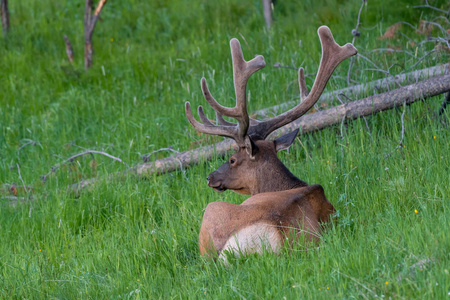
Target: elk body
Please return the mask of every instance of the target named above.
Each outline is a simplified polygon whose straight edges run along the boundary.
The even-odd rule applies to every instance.
[[[317,76],[310,93],[307,92],[303,69],[299,68],[299,81],[301,101],[297,106],[286,112],[270,119],[261,121],[250,118],[247,111],[246,94],[247,81],[251,75],[265,66],[264,57],[258,56],[249,61],[244,60],[241,48],[237,39],[231,39],[230,44],[233,63],[233,74],[236,97],[236,106],[232,108],[222,106],[213,98],[208,89],[205,78],[200,81],[205,99],[216,112],[218,124],[214,124],[205,116],[202,106],[197,107],[201,123],[193,117],[189,102],[185,104],[187,119],[200,132],[233,138],[239,147],[239,151],[232,155],[229,160],[208,176],[208,185],[217,191],[222,192],[229,189],[242,194],[251,194],[249,198],[239,205],[223,202],[212,202],[206,207],[199,236],[199,246],[201,255],[210,254],[222,256],[222,252],[226,250],[237,253],[261,252],[263,248],[277,252],[290,235],[296,241],[302,236],[309,241],[316,241],[320,238],[321,224],[328,222],[335,209],[325,196],[324,189],[319,185],[310,185],[294,176],[277,157],[277,152],[290,147],[298,133],[298,129],[272,141],[266,139],[273,131],[297,119],[304,114],[317,102],[334,70],[339,63],[357,52],[353,45],[347,44],[342,47],[336,44],[328,27],[322,26],[317,30],[322,46],[322,56]],[[232,123],[225,120],[223,116],[235,118],[238,123]]]

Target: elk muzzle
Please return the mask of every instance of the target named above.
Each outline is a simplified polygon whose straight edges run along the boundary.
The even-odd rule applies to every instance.
[[[209,174],[207,178],[208,184],[208,186],[213,188],[214,190],[218,192],[222,192],[228,189],[225,182],[229,171],[229,163],[227,162],[222,165],[215,171]]]

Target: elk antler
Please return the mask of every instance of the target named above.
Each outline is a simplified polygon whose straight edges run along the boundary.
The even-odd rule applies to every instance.
[[[202,106],[198,106],[198,113],[203,124],[197,121],[192,114],[189,101],[185,103],[186,114],[189,121],[194,127],[197,130],[204,133],[224,136],[229,137],[234,139],[240,147],[247,147],[246,137],[250,136],[254,139],[264,139],[273,131],[297,119],[303,115],[317,102],[334,70],[343,61],[358,52],[352,44],[347,44],[341,47],[334,40],[330,29],[326,26],[322,26],[318,29],[318,33],[322,47],[322,56],[317,75],[310,93],[307,92],[303,68],[299,68],[299,81],[301,101],[297,106],[286,112],[270,119],[262,121],[249,118],[246,105],[246,87],[248,79],[251,75],[265,66],[264,58],[260,55],[247,62],[244,60],[238,39],[232,39],[230,42],[233,65],[233,73],[236,96],[236,106],[232,108],[221,106],[211,95],[206,84],[206,79],[202,77],[201,82],[202,90],[205,98],[212,108],[216,111],[217,119],[219,125],[214,125],[205,115]],[[222,115],[235,118],[239,124],[230,123],[223,119]]]
[[[266,66],[263,56],[259,55],[249,61],[244,60],[240,44],[238,40],[233,38],[230,42],[233,66],[233,74],[236,98],[236,106],[232,108],[225,107],[219,104],[212,96],[208,88],[204,76],[201,80],[201,87],[205,98],[210,105],[216,112],[219,125],[214,125],[204,114],[202,105],[198,107],[198,113],[203,124],[197,121],[192,114],[189,101],[185,103],[186,114],[189,121],[196,130],[204,133],[224,136],[229,137],[234,139],[241,148],[246,146],[245,140],[250,123],[247,110],[246,95],[246,88],[247,82],[251,75]],[[223,119],[222,115],[235,118],[238,122],[238,124],[228,122]]]
[[[326,26],[322,26],[318,28],[318,33],[322,47],[322,55],[321,60],[316,78],[310,93],[307,92],[303,68],[299,68],[299,81],[301,101],[297,106],[286,112],[270,119],[259,122],[249,128],[248,134],[256,139],[265,139],[271,132],[299,118],[303,115],[317,102],[334,70],[341,62],[357,53],[356,47],[349,43],[341,47],[335,42],[330,29]]]

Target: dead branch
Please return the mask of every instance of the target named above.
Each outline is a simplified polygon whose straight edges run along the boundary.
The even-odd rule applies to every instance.
[[[31,198],[29,196],[27,187],[24,182],[23,178],[22,178],[19,164],[16,164],[16,166],[18,170],[18,174],[21,181],[24,187],[25,191],[27,195],[26,199],[27,198]],[[32,208],[33,210],[33,205],[30,206],[29,214],[29,218],[31,218]],[[16,202],[17,204],[17,201]]]
[[[10,184],[4,183],[1,185],[0,186],[0,195],[10,195],[17,196],[18,194],[22,194],[22,192],[27,191],[33,191],[33,187],[31,186],[21,186],[14,183]]]
[[[269,138],[284,134],[300,127],[302,134],[311,132],[323,129],[332,125],[339,124],[344,116],[347,121],[386,110],[406,104],[410,104],[418,100],[427,98],[441,94],[450,91],[450,75],[444,75],[399,88],[392,91],[380,94],[374,95],[364,99],[346,103],[329,109],[306,115],[272,133]],[[158,175],[177,170],[181,167],[185,168],[198,163],[202,161],[206,161],[218,156],[223,156],[232,149],[237,150],[237,146],[234,140],[228,139],[218,143],[193,150],[180,153],[175,156],[165,158],[133,167],[123,172],[114,174],[114,177],[124,177],[128,175],[136,175],[140,177],[146,177],[154,174]],[[87,187],[91,186],[100,178],[91,178],[70,186],[69,189],[76,193]]]
[[[410,51],[404,50],[400,50],[389,48],[378,48],[370,51],[369,53],[376,52],[385,52],[383,51],[389,52],[400,53],[404,53],[408,55],[413,57],[415,55]]]
[[[176,150],[174,150],[172,146],[170,146],[166,148],[163,148],[156,150],[144,155],[142,155],[142,158],[144,162],[148,162],[150,160],[150,156],[157,153],[164,151],[169,151],[179,154],[177,153],[181,153],[180,152]]]
[[[282,65],[278,62],[277,62],[273,64],[273,67],[277,68],[281,68],[292,69],[298,71],[298,68],[294,66],[284,66]],[[305,76],[306,78],[306,75]]]
[[[73,64],[74,57],[74,53],[72,45],[70,41],[67,36],[68,35],[64,35],[64,39],[65,43],[66,51],[67,56],[70,63]]]
[[[25,190],[26,194],[28,195],[28,191],[27,187],[24,182],[23,178],[22,178],[19,164],[16,164],[18,171],[19,178],[21,181]]]
[[[425,55],[421,57],[411,68],[412,69],[417,65],[426,57],[432,53],[435,52],[435,49],[433,49],[431,50],[424,54]]]
[[[45,182],[49,175],[50,175],[55,172],[62,166],[69,162],[73,162],[74,159],[82,156],[88,154],[100,154],[110,158],[114,160],[118,161],[127,166],[128,165],[119,158],[113,156],[105,152],[101,151],[91,150],[87,149],[86,151],[76,154],[70,157],[63,161],[63,162],[51,167],[51,169],[47,174],[43,175],[41,175],[41,179],[44,183]]]
[[[403,147],[404,137],[405,129],[404,122],[404,118],[406,110],[406,105],[404,102],[403,109],[403,110],[401,118],[401,123],[402,127],[401,134],[401,138],[396,148],[396,149],[401,148]]]
[[[0,0],[0,9],[2,28],[3,32],[3,36],[6,37],[10,27],[9,13],[8,4],[8,0]]]
[[[29,145],[36,146],[34,145],[38,145],[41,146],[39,142],[37,141],[36,141],[29,139],[23,139],[22,142],[26,142],[20,146],[18,150],[19,150],[19,152],[24,148]]]
[[[356,38],[360,36],[360,31],[359,33],[358,29],[360,25],[360,18],[362,10],[367,0],[362,0],[361,6],[358,14],[356,27],[352,31],[353,38],[352,39],[352,44],[354,45]],[[351,57],[351,58],[347,75],[347,85],[350,85],[350,78],[351,70],[353,65],[354,59],[354,57]]]
[[[270,29],[273,22],[272,11],[272,0],[262,0],[263,5],[263,9],[264,17],[267,29]]]
[[[25,197],[9,196],[2,196],[4,197],[0,197],[0,200],[6,200],[8,201],[7,204],[12,207],[15,207],[19,201],[20,202],[22,203],[26,202],[26,198]]]
[[[93,32],[96,24],[99,18],[102,8],[106,4],[107,0],[100,0],[94,12],[94,14],[91,18],[92,10],[92,0],[86,0],[85,6],[84,25],[85,49],[85,70],[92,66],[92,56],[93,52],[92,39]]]
[[[366,128],[371,139],[373,140],[369,126],[367,120],[365,116],[362,116],[363,119],[365,123]],[[337,96],[342,96],[342,97],[347,98],[348,101],[355,101],[349,98],[345,95],[344,94],[340,94],[340,95]],[[344,104],[344,102],[338,97],[339,101],[340,99],[341,104]]]
[[[343,132],[343,128],[346,116],[345,114],[342,118],[340,129],[341,136],[341,140],[345,139],[344,138]],[[338,95],[337,97],[341,104],[345,104],[344,103],[341,99],[341,95]]]
[[[429,8],[445,14],[449,14],[450,12],[450,11],[446,11],[432,6],[428,3],[428,0],[425,0],[426,4],[424,5],[413,6],[413,8]]]

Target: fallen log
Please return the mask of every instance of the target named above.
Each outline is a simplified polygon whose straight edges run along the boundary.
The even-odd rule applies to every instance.
[[[350,102],[325,110],[305,115],[293,122],[275,131],[271,136],[284,134],[298,128],[300,128],[302,134],[319,130],[329,126],[341,123],[344,118],[350,120],[369,115],[403,105],[404,103],[409,104],[419,100],[435,96],[450,91],[450,75],[444,75],[419,82],[380,94],[375,95],[359,100]],[[183,152],[173,156],[149,162],[130,168],[125,171],[110,175],[116,177],[124,177],[128,175],[136,175],[140,177],[145,177],[155,174],[162,174],[185,168],[203,161],[209,160],[214,156],[224,156],[229,150],[237,150],[237,146],[234,140],[227,139],[218,143],[192,150]],[[100,178],[91,178],[72,185],[68,188],[77,194],[83,189],[93,185]]]

